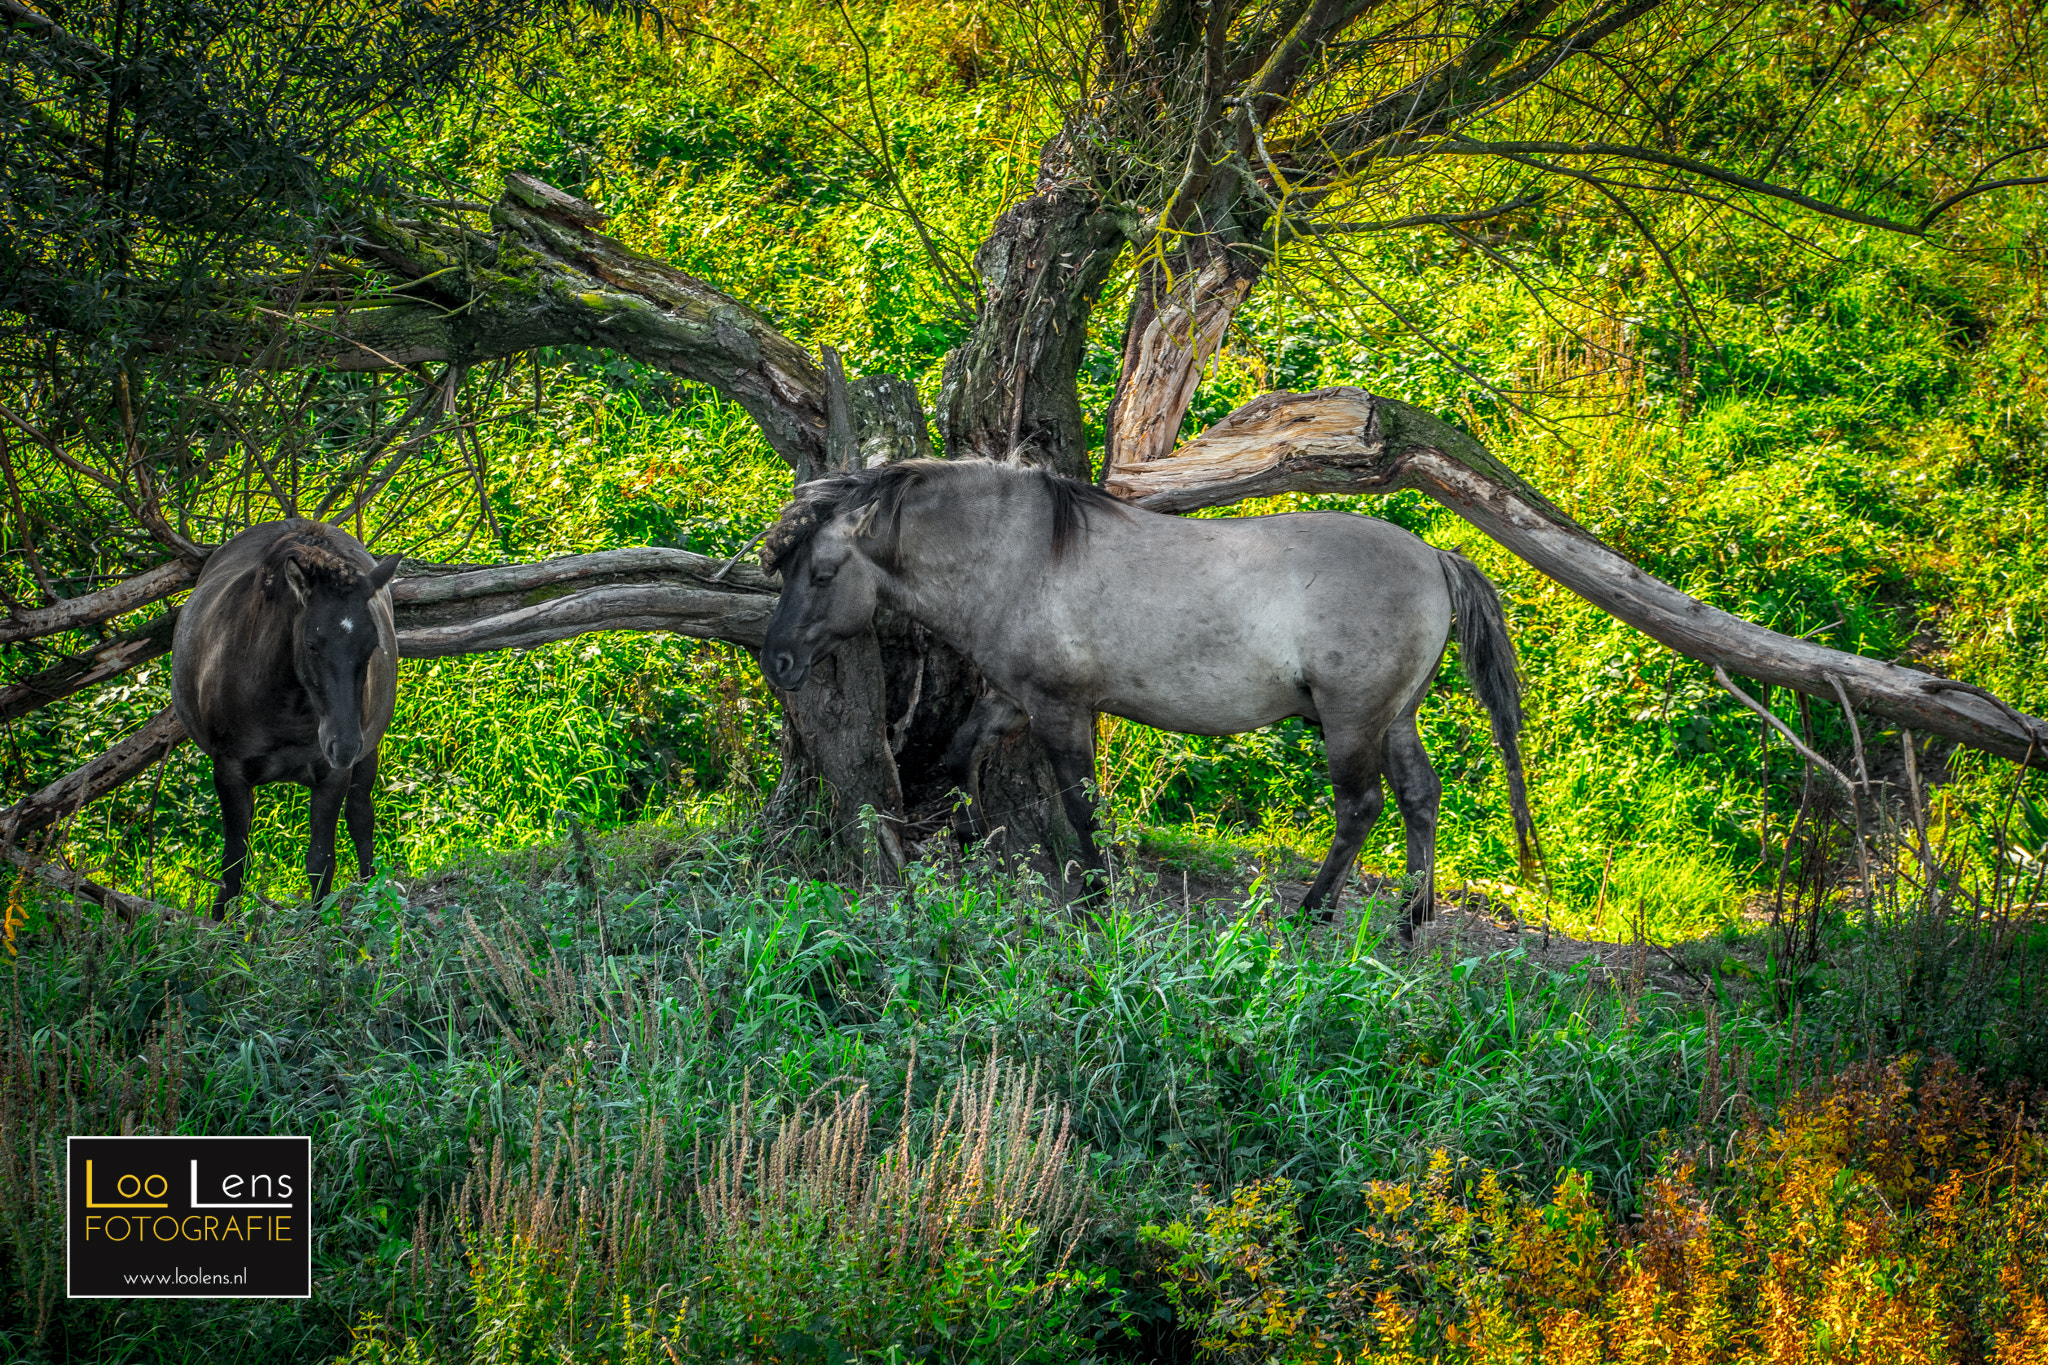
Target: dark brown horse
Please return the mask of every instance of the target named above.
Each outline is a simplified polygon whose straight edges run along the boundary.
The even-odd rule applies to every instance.
[[[226,841],[215,919],[242,889],[256,786],[289,780],[311,788],[310,845],[305,866],[317,899],[331,891],[335,873],[337,820],[344,806],[361,876],[371,874],[373,847],[372,790],[377,770],[377,748],[395,707],[397,646],[389,584],[400,558],[373,559],[350,535],[323,523],[294,519],[254,525],[212,554],[180,616],[174,639],[173,706],[189,737],[212,758]]]

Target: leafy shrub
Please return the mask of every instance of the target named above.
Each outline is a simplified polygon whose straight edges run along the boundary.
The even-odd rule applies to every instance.
[[[1665,1361],[1982,1361],[2036,1365],[2048,1355],[2048,1140],[2022,1095],[1994,1096],[1946,1059],[1863,1064],[1792,1099],[1774,1124],[1756,1117],[1720,1151],[1709,1145],[1670,1159],[1633,1225],[1603,1207],[1581,1174],[1566,1171],[1545,1201],[1522,1195],[1494,1172],[1439,1152],[1425,1177],[1369,1185],[1370,1217],[1338,1246],[1310,1249],[1296,1230],[1297,1189],[1286,1180],[1254,1182],[1190,1219],[1144,1230],[1160,1250],[1166,1291],[1210,1359],[1356,1362]]]

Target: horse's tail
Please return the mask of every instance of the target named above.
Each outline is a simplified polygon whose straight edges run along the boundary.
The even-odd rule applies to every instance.
[[[1518,737],[1524,721],[1515,651],[1508,632],[1496,585],[1471,561],[1454,553],[1440,552],[1451,598],[1465,675],[1491,719],[1493,737],[1504,758],[1519,857],[1524,873],[1544,860],[1528,804]]]

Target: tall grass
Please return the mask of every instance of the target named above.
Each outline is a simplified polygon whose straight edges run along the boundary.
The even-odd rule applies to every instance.
[[[325,906],[285,905],[247,929],[154,919],[130,928],[44,907],[23,930],[0,1020],[0,1107],[14,1133],[3,1207],[8,1349],[104,1359],[309,1359],[341,1348],[363,1311],[416,1334],[442,1301],[410,1278],[441,1234],[424,1231],[501,1143],[508,1170],[548,1171],[558,1152],[592,1200],[590,1224],[626,1238],[627,1222],[601,1212],[621,1177],[646,1200],[727,1139],[736,1105],[750,1146],[726,1161],[751,1191],[784,1123],[803,1133],[840,1098],[865,1090],[868,1154],[879,1162],[913,1116],[990,1111],[967,1077],[999,1056],[1034,1071],[1046,1103],[1071,1111],[1070,1141],[1099,1197],[1089,1260],[1115,1266],[1138,1219],[1176,1216],[1197,1184],[1226,1188],[1276,1172],[1301,1182],[1311,1229],[1340,1227],[1356,1215],[1363,1182],[1421,1171],[1439,1146],[1541,1185],[1570,1165],[1618,1204],[1635,1198],[1664,1133],[1726,1119],[1718,1087],[1768,1100],[1792,1050],[1827,1051],[1811,1010],[1801,1031],[1757,1017],[1706,1021],[1593,974],[1544,972],[1515,955],[1400,957],[1383,949],[1392,910],[1338,932],[1288,922],[1264,899],[1213,917],[1133,884],[1095,926],[1072,920],[1031,877],[924,869],[908,887],[857,892],[775,873],[744,843],[649,826],[592,840],[587,864],[561,844],[470,860],[431,884],[369,883]],[[171,1304],[140,1313],[48,1296],[61,1262],[48,1212],[64,1132],[303,1132],[314,1138],[316,1295],[310,1306]],[[989,1129],[988,1182],[1009,1168],[998,1135]]]
[[[1088,1344],[1074,1333],[1102,1279],[1070,1270],[1089,1196],[1065,1120],[1048,1105],[1035,1076],[995,1060],[965,1075],[929,1109],[904,1108],[893,1141],[875,1150],[872,1100],[865,1088],[799,1105],[766,1132],[745,1099],[730,1110],[714,1147],[693,1153],[675,1198],[659,1120],[647,1122],[628,1162],[613,1159],[576,1129],[551,1142],[537,1134],[523,1169],[497,1141],[446,1213],[431,1221],[423,1209],[412,1249],[410,1333],[368,1315],[353,1328],[352,1364],[437,1357],[488,1365],[545,1354],[562,1361],[912,1358],[969,1362],[1079,1359]]]

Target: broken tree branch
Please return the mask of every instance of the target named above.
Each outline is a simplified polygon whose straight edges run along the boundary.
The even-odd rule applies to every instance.
[[[277,367],[317,365],[344,371],[385,371],[437,361],[465,367],[550,345],[598,345],[716,390],[752,415],[772,448],[794,467],[815,467],[824,459],[825,433],[824,373],[811,355],[740,301],[664,262],[644,256],[596,230],[604,218],[595,208],[542,182],[515,173],[491,213],[495,232],[483,233],[460,225],[375,218],[339,247],[378,262],[413,282],[405,302],[327,311],[302,305],[281,338],[275,326],[251,327],[244,309],[225,301],[207,324],[151,344],[232,363]]]
[[[1138,505],[1162,511],[1180,511],[1291,491],[1382,493],[1414,488],[1436,499],[1545,575],[1682,654],[1747,677],[1833,700],[1837,677],[1844,694],[1863,710],[2032,766],[2048,767],[2048,725],[1987,694],[1886,662],[1844,653],[1785,635],[1707,605],[1642,571],[1564,514],[1469,435],[1416,407],[1345,386],[1300,394],[1275,392],[1248,403],[1169,458],[1113,471],[1108,490]]]
[[[198,919],[206,918],[196,912],[185,911],[103,886],[60,864],[40,858],[12,843],[0,843],[0,854],[35,880],[60,892],[101,905],[131,922],[141,913],[164,915],[187,913]]]
[[[401,658],[429,658],[534,646],[601,630],[662,630],[760,649],[776,601],[778,581],[756,569],[680,550],[647,547],[559,558],[549,561],[435,574],[418,572],[393,584]],[[104,754],[0,812],[0,845],[12,842],[58,821],[143,773],[186,737],[168,708]],[[171,612],[146,628],[0,692],[0,705],[21,715],[52,698],[36,698],[35,689],[62,671],[67,692],[89,686],[166,650],[176,614]]]
[[[187,586],[197,577],[199,565],[183,558],[168,561],[97,592],[69,599],[46,608],[14,613],[0,619],[0,644],[7,644],[96,624],[170,596]]]
[[[0,724],[15,720],[57,700],[107,680],[170,651],[178,613],[175,609],[139,627],[44,669],[0,690]]]
[[[118,788],[160,759],[185,738],[185,731],[168,706],[111,749],[0,813],[0,844],[11,844],[76,812],[93,800]]]
[[[1759,716],[1809,762],[1833,777],[1853,799],[1857,788],[1848,776],[1801,741],[1797,735],[1762,704],[1751,697],[1734,683],[1725,669],[1716,663],[1713,668],[1716,679],[1735,699]]]

